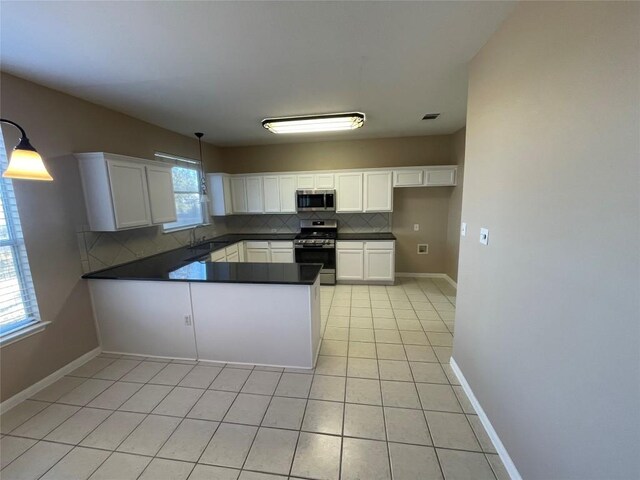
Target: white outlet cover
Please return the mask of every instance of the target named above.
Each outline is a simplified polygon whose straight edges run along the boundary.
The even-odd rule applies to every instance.
[[[466,236],[467,230],[467,223],[465,222],[464,221],[461,225],[461,236]]]
[[[481,228],[480,231],[480,240],[479,238],[480,243],[484,245],[488,245],[489,239],[489,230],[486,228]]]
[[[414,231],[419,231],[420,227],[419,224],[414,224],[413,227]]]

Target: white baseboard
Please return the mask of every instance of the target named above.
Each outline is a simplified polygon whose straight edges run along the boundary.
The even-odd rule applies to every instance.
[[[494,428],[493,427],[470,387],[463,374],[453,357],[450,358],[450,366],[457,377],[464,391],[467,395],[479,418],[493,444],[509,475],[512,480],[522,480],[521,476]]]
[[[455,288],[457,288],[457,283],[446,274],[444,273],[422,273],[400,272],[396,272],[395,275],[397,277],[405,277],[428,278],[440,278],[446,280],[449,284]]]
[[[95,357],[101,353],[101,346],[96,348],[79,357],[48,376],[6,400],[0,404],[0,414],[4,413],[47,387],[53,383]]]

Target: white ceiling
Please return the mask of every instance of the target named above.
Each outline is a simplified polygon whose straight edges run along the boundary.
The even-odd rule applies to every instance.
[[[201,2],[189,1],[121,2],[63,1],[25,2],[1,1],[1,67],[4,71],[91,101],[184,134],[202,130],[208,142],[220,145],[262,144],[271,142],[402,136],[450,133],[465,125],[467,81],[466,65],[512,10],[512,2],[320,2]],[[355,132],[280,137],[262,129],[260,122],[264,117],[352,111],[367,113],[365,127]],[[441,111],[441,117],[434,121],[421,121],[423,114]]]

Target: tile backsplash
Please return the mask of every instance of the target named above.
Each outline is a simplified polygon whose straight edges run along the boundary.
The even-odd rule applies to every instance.
[[[391,213],[339,214],[332,212],[307,212],[298,214],[285,215],[281,214],[275,215],[238,215],[225,217],[227,230],[231,233],[294,233],[299,231],[300,219],[337,219],[339,231],[346,233],[377,232],[391,231]]]
[[[185,230],[169,233],[164,233],[161,227],[153,227],[134,229],[116,232],[91,232],[87,227],[78,229],[77,237],[80,251],[83,271],[85,273],[120,264],[183,246],[188,244],[190,240],[191,230]],[[204,236],[208,238],[218,236],[226,233],[224,221],[211,223],[213,224],[198,227],[195,237],[200,238]]]
[[[82,268],[84,273],[105,268],[187,245],[190,240],[190,229],[171,233],[163,233],[161,226],[113,232],[89,232],[87,226],[78,229],[78,242],[81,255]],[[210,225],[197,227],[196,238],[204,237],[209,238],[229,233],[295,233],[299,231],[300,219],[337,219],[339,230],[344,233],[379,232],[391,231],[391,213],[370,213],[344,214],[317,212],[287,215],[234,215],[226,217],[215,217]]]

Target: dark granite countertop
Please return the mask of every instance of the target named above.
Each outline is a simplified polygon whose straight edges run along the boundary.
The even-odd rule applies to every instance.
[[[288,284],[309,285],[314,283],[322,269],[322,264],[272,263],[241,263],[209,262],[210,253],[237,242],[246,240],[292,241],[296,234],[229,234],[207,240],[193,247],[183,247],[86,274],[81,278],[90,279],[104,279],[203,282],[220,283]]]
[[[378,240],[396,240],[396,237],[390,232],[379,232],[357,233],[342,233],[338,232],[338,240],[343,240],[364,241],[369,240],[373,241]]]

